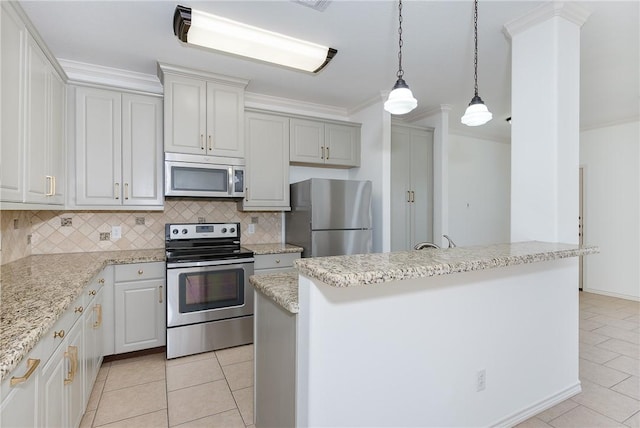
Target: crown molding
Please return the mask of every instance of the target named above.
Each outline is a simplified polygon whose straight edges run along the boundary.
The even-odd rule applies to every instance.
[[[351,108],[348,109],[348,115],[350,116],[366,108],[384,101],[387,99],[390,92],[389,90],[381,90],[379,94],[372,97]]]
[[[512,20],[504,24],[503,31],[506,36],[510,38],[540,23],[555,17],[561,17],[575,24],[580,27],[586,22],[592,11],[575,2],[561,2],[553,1],[541,5],[533,9],[526,14],[518,18]]]
[[[443,113],[448,113],[452,110],[452,106],[447,104],[442,104],[438,107],[427,110],[415,110],[411,113],[406,115],[403,119],[404,121],[409,123],[436,116]]]
[[[595,124],[580,127],[580,132],[585,132],[598,129],[628,124],[629,123],[640,123],[640,116],[633,116],[621,119],[612,121]]]
[[[283,113],[300,114],[305,114],[313,116],[317,116],[342,120],[348,117],[348,113],[346,109],[338,107],[307,102],[285,98],[255,93],[249,92],[245,92],[245,107],[254,109],[265,110]]]
[[[63,59],[59,59],[58,61],[68,77],[68,83],[92,84],[96,85],[112,87],[163,95],[163,87],[157,76],[120,69],[85,63]]]

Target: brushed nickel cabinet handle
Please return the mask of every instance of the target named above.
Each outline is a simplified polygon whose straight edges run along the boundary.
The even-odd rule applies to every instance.
[[[407,191],[407,202],[410,203],[411,201],[411,195],[410,191]]]
[[[413,191],[411,191],[411,202],[414,203],[415,203],[415,192]]]
[[[114,185],[114,192],[115,198],[117,201],[120,197],[119,192],[120,194],[120,184],[116,182]]]
[[[45,192],[45,196],[52,196],[53,194],[53,180],[52,176],[46,175],[45,178],[45,188],[46,188]]]
[[[163,303],[163,286],[159,286],[159,303]]]
[[[63,330],[59,330],[61,331],[54,331],[54,339],[58,337],[63,338],[64,338],[65,334],[65,331]]]
[[[52,196],[55,196],[56,192],[56,176],[52,176]]]
[[[245,201],[249,201],[249,194],[248,187],[246,187],[245,190]]]
[[[321,159],[322,159],[326,158],[324,157],[324,153],[325,147],[323,146],[321,146]]]
[[[210,134],[208,137],[208,150],[211,151],[212,149],[212,137]]]
[[[326,147],[326,160],[328,160],[330,156],[329,153],[330,155],[330,150],[329,152],[330,148],[328,147]]]
[[[77,371],[78,361],[78,346],[69,346],[68,351],[64,353],[65,358],[69,358],[71,364],[70,369],[68,373],[68,377],[63,380],[65,385],[71,384],[74,380]]]
[[[33,359],[29,358],[27,361],[27,372],[23,376],[19,377],[12,377],[10,380],[10,386],[14,386],[27,381],[34,372],[40,363],[40,359]]]
[[[201,150],[205,150],[204,143],[204,135],[202,134],[200,134],[200,138]]]
[[[129,199],[129,193],[128,189],[129,187],[128,183],[124,183],[124,199],[127,200]]]
[[[97,321],[93,323],[93,328],[96,329],[100,327],[102,322],[102,308],[101,304],[96,304],[94,307],[94,312],[97,312]]]

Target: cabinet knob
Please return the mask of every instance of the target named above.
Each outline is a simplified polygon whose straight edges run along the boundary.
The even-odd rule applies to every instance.
[[[281,263],[280,262],[280,259],[276,259],[275,262],[277,264]]]
[[[83,307],[81,306],[74,308],[74,313],[82,313],[83,311]]]
[[[95,296],[97,294],[96,290],[90,290],[88,294],[91,296]]]
[[[145,272],[141,269],[139,269],[138,272],[139,275],[141,275]]]
[[[102,278],[98,280],[98,283],[101,284],[105,284],[105,280],[106,279]]]
[[[63,338],[64,338],[65,334],[65,331],[63,330],[59,330],[61,331],[55,331],[54,334],[54,339],[58,337]]]

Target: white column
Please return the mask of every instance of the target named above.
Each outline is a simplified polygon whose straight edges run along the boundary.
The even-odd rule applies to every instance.
[[[512,147],[511,174],[511,242],[532,240],[573,243],[578,243],[579,142],[580,28],[590,13],[576,3],[552,2],[544,4],[522,17],[505,24],[505,32],[512,40],[512,120],[511,143]]]

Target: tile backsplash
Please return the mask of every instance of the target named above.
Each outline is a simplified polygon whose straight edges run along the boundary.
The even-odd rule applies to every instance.
[[[2,264],[33,254],[104,251],[160,248],[164,247],[164,224],[172,222],[241,222],[242,244],[282,242],[282,216],[280,212],[237,212],[235,201],[219,201],[188,199],[167,199],[163,212],[83,211],[1,211],[1,225],[2,229],[0,255]],[[100,234],[112,233],[112,226],[121,226],[121,239],[100,240]],[[251,222],[255,227],[255,233],[251,234],[246,233]]]

